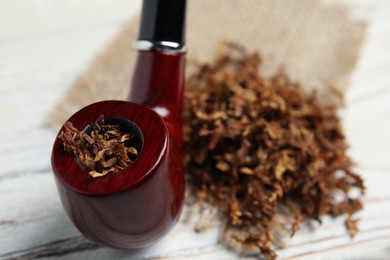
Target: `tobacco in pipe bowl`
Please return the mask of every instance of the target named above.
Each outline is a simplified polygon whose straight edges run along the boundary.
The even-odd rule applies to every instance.
[[[81,109],[68,119],[74,127],[88,132],[91,124],[102,115],[110,122],[116,123],[135,134],[139,152],[133,163],[125,169],[117,173],[108,174],[99,178],[92,178],[77,162],[70,153],[65,151],[62,141],[58,136],[55,140],[52,152],[52,166],[55,180],[65,212],[80,232],[90,239],[102,245],[119,248],[134,249],[150,246],[166,235],[178,220],[182,209],[184,198],[184,178],[182,158],[182,118],[185,56],[184,47],[184,30],[185,0],[143,0],[140,36],[134,47],[139,51],[130,94],[127,101],[111,100],[94,103]],[[59,132],[64,131],[64,125]]]

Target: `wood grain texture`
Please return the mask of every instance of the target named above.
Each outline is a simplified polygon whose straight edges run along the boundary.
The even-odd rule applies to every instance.
[[[22,259],[41,258],[52,259],[237,259],[237,255],[227,250],[218,243],[218,227],[215,223],[207,232],[198,234],[193,231],[193,223],[184,223],[184,217],[166,238],[146,250],[130,252],[98,246],[84,239],[64,214],[54,183],[50,166],[50,155],[53,141],[59,129],[53,130],[43,124],[53,106],[62,96],[65,90],[99,50],[119,31],[123,23],[132,15],[133,1],[124,0],[76,1],[52,0],[11,1],[0,0],[0,111],[7,111],[0,114],[0,233],[0,259],[18,258]],[[367,184],[367,194],[364,200],[365,208],[358,216],[360,220],[360,232],[352,241],[342,227],[343,219],[325,219],[322,227],[315,224],[304,227],[292,240],[288,239],[286,248],[277,251],[281,259],[390,259],[390,231],[389,227],[390,211],[390,164],[388,148],[390,144],[390,93],[389,89],[390,57],[388,49],[390,38],[390,2],[386,0],[357,0],[348,2],[354,5],[357,12],[368,19],[369,30],[359,64],[352,77],[350,90],[347,94],[346,109],[342,112],[343,122],[351,148],[350,153],[357,164],[356,171],[362,175]]]
[[[158,51],[140,52],[134,75],[133,85],[129,100],[137,103],[122,101],[104,101],[95,103],[83,108],[68,119],[78,129],[84,129],[102,115],[108,118],[123,118],[129,120],[139,127],[143,135],[143,147],[134,163],[127,168],[116,174],[111,174],[98,178],[92,178],[86,172],[82,170],[72,156],[64,150],[62,140],[57,137],[54,144],[52,155],[52,166],[62,203],[67,214],[79,230],[87,237],[103,245],[119,248],[126,248],[131,249],[149,246],[163,237],[173,226],[178,220],[183,205],[184,195],[184,179],[182,155],[182,119],[184,76],[184,54],[175,54]]]

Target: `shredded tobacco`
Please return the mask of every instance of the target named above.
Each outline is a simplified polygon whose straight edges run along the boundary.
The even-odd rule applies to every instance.
[[[138,154],[138,152],[136,148],[128,144],[128,141],[135,137],[134,133],[123,133],[120,125],[114,125],[106,123],[104,116],[100,116],[90,127],[90,134],[89,131],[82,132],[75,128],[71,122],[67,121],[64,125],[64,130],[60,133],[59,137],[63,142],[65,151],[71,153],[82,168],[88,172],[93,178],[105,176],[110,173],[117,173],[126,168],[131,164]]]
[[[336,107],[321,104],[314,95],[306,95],[300,88],[299,84],[291,82],[286,74],[281,71],[270,79],[259,74],[260,57],[257,53],[249,54],[241,47],[232,45],[211,64],[204,64],[188,79],[185,97],[186,104],[184,133],[185,137],[185,162],[190,175],[190,181],[196,187],[198,201],[206,201],[217,206],[228,220],[227,230],[232,231],[232,238],[248,249],[259,248],[261,257],[272,259],[276,257],[272,232],[278,221],[276,217],[282,214],[292,216],[289,226],[292,236],[298,230],[301,223],[310,220],[320,221],[321,217],[327,214],[333,216],[346,215],[346,225],[353,237],[357,231],[356,220],[351,216],[362,207],[361,196],[365,189],[362,179],[351,170],[352,163],[346,152],[347,148]],[[353,197],[352,191],[358,191],[358,196]]]

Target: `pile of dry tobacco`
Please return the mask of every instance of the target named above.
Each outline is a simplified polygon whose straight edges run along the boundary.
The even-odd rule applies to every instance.
[[[320,220],[321,216],[328,214],[335,216],[346,214],[346,224],[353,236],[357,230],[356,221],[350,216],[363,207],[359,197],[353,198],[350,192],[355,189],[364,194],[364,185],[362,179],[351,171],[351,161],[346,152],[347,147],[335,107],[320,104],[314,95],[309,96],[303,93],[298,84],[294,83],[282,72],[271,78],[263,77],[259,72],[260,58],[258,54],[249,54],[239,48],[231,48],[229,52],[218,57],[213,64],[200,65],[199,71],[190,77],[187,83],[185,121],[185,135],[186,163],[192,184],[196,187],[198,200],[205,200],[219,207],[228,219],[228,230],[233,231],[233,238],[247,248],[259,248],[263,257],[272,258],[276,256],[274,251],[272,231],[280,213],[292,216],[292,220],[289,226],[293,235],[304,220]]]
[[[134,133],[123,133],[120,125],[114,124],[109,124],[105,122],[104,116],[100,116],[90,127],[90,131],[81,132],[74,127],[72,123],[68,121],[64,125],[64,130],[60,133],[59,138],[63,141],[64,149],[68,152],[74,155],[75,159],[84,170],[88,171],[92,177],[101,177],[106,175],[109,173],[116,173],[123,169],[127,168],[131,164],[138,154],[137,149],[129,144],[129,140],[134,138]]]

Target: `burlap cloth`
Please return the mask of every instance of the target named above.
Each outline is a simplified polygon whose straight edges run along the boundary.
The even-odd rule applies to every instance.
[[[233,41],[241,44],[251,50],[258,50],[263,58],[262,72],[269,76],[282,66],[292,78],[302,83],[303,88],[308,91],[315,89],[323,102],[339,102],[340,94],[343,94],[348,84],[348,78],[357,61],[360,48],[362,44],[366,27],[364,22],[351,16],[350,9],[344,5],[315,0],[247,0],[243,1],[231,0],[188,0],[187,21],[188,70],[197,62],[211,61],[219,44],[223,41]],[[62,124],[69,116],[84,106],[96,101],[110,99],[125,99],[129,91],[129,84],[133,69],[136,53],[131,47],[132,43],[136,38],[138,30],[138,18],[127,23],[122,31],[113,40],[93,61],[85,72],[81,74],[53,110],[50,121],[57,126]]]

